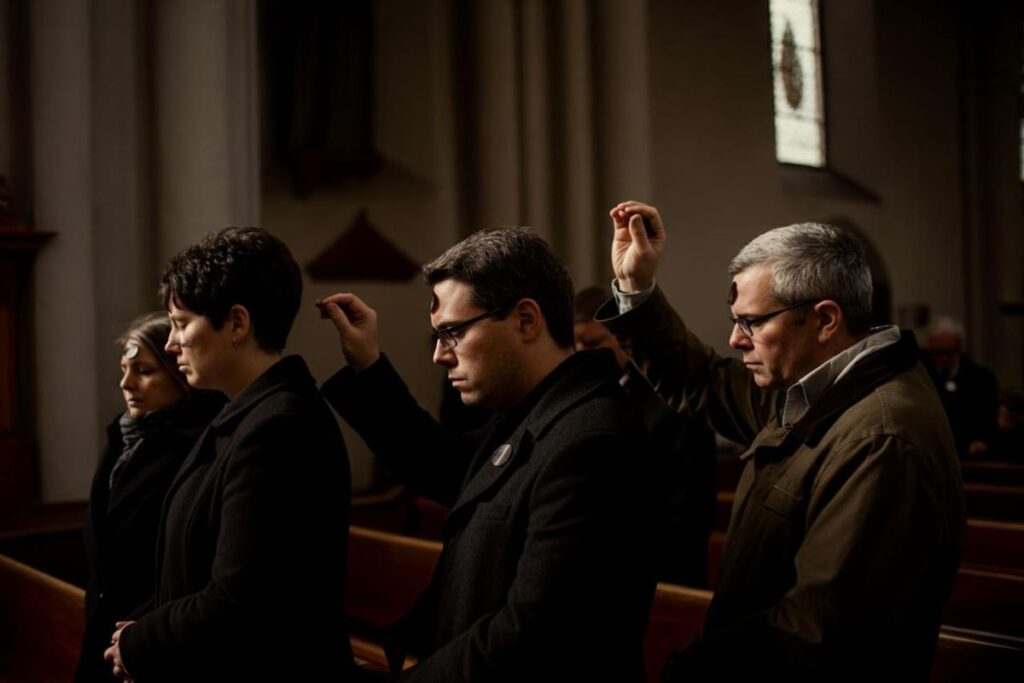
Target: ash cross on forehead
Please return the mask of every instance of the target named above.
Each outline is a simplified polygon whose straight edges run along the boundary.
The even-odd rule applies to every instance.
[[[736,282],[734,280],[730,285],[729,293],[727,303],[730,306],[735,303],[738,294]]]

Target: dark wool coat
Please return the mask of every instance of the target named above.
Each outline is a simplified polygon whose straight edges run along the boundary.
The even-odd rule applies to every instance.
[[[107,444],[99,461],[92,484],[84,538],[89,575],[86,590],[86,626],[75,679],[76,683],[117,681],[103,655],[110,642],[117,621],[125,618],[153,596],[155,547],[162,503],[171,481],[202,431],[224,403],[223,398],[202,394],[169,409],[168,421],[163,428],[145,438],[119,474],[112,491],[109,486],[110,471],[122,452],[123,444],[118,417],[107,428]]]
[[[644,428],[618,383],[620,372],[610,351],[575,353],[550,374],[515,411],[494,417],[480,433],[449,435],[416,403],[386,357],[358,374],[347,368],[323,385],[324,394],[402,481],[414,490],[452,508],[443,526],[444,547],[433,581],[412,613],[395,628],[387,648],[393,663],[409,652],[422,660],[402,678],[415,682],[591,680],[640,681],[643,677],[642,644],[654,583],[650,542],[651,459]]]
[[[791,427],[781,426],[777,412],[778,392],[759,389],[739,360],[722,358],[688,331],[658,288],[648,301],[618,317],[609,305],[598,311],[629,353],[662,397],[673,406],[688,405],[708,416],[713,427],[727,437],[750,446],[735,497],[718,580],[702,637],[673,661],[666,680],[732,680],[764,674],[789,680],[863,680],[882,675],[885,679],[928,681],[940,626],[940,615],[958,569],[965,525],[962,482],[948,422],[911,334],[865,357],[820,396],[807,413]]]
[[[122,633],[121,652],[127,671],[138,681],[346,680],[352,666],[346,617],[343,612],[350,491],[350,476],[346,450],[336,422],[301,357],[291,355],[279,361],[224,407],[192,450],[170,488],[163,510],[163,526],[158,543],[157,593],[152,607]]]

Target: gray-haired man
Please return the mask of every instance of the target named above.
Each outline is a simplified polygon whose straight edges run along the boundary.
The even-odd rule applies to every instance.
[[[722,358],[688,331],[653,282],[665,242],[665,231],[657,209],[639,202],[624,202],[611,211],[615,231],[612,250],[616,297],[598,312],[666,402],[707,416],[715,430],[748,446],[714,596],[701,637],[677,654],[666,669],[666,680],[729,680],[766,671],[788,679],[845,680],[879,675],[907,680],[928,680],[941,617],[958,566],[964,529],[963,488],[948,423],[912,337],[892,327],[870,329],[871,277],[860,242],[832,226],[805,223],[772,230],[752,240],[732,262],[729,304],[734,325],[728,342],[743,358]]]

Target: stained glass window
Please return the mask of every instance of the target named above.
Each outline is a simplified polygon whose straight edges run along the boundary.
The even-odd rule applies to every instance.
[[[825,141],[825,129],[819,34],[818,0],[770,0],[776,144],[776,158],[781,162],[821,167],[826,164]]]

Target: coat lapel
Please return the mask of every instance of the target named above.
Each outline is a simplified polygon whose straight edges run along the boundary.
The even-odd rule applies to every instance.
[[[208,424],[185,459],[167,491],[163,501],[158,529],[156,548],[156,586],[160,585],[161,572],[163,560],[167,514],[170,502],[173,498],[177,490],[192,471],[206,458],[205,453],[212,452],[214,436],[213,426]]]
[[[615,382],[621,373],[610,351],[578,352],[564,362],[567,366],[554,370],[560,374],[551,385],[545,388],[534,406],[507,440],[498,443],[492,438],[485,441],[485,445],[476,453],[471,470],[474,474],[466,483],[444,524],[444,534],[446,539],[474,503],[500,486],[511,473],[529,460],[534,444],[558,418],[577,404],[588,399],[608,382]]]

